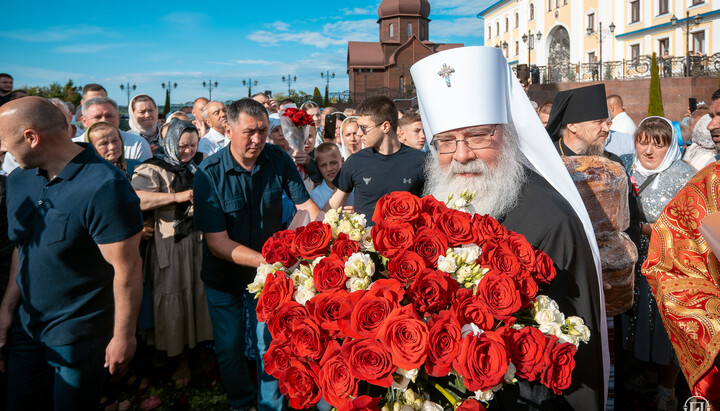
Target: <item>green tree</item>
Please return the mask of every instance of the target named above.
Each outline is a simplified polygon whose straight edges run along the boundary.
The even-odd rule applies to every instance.
[[[648,116],[664,116],[662,100],[659,77],[659,69],[658,67],[656,53],[652,53],[652,57],[650,71],[651,69],[651,74],[649,91]]]
[[[314,89],[313,96],[312,100],[319,106],[322,106],[323,100],[322,96],[318,87],[315,87]]]
[[[164,106],[163,109],[163,115],[167,116],[167,115],[170,111],[170,95],[169,86],[167,90],[166,88],[166,93]]]
[[[324,99],[323,104],[324,102],[323,107],[328,107],[330,103],[329,102],[329,89],[328,85],[326,85]]]
[[[80,104],[81,96],[81,87],[75,86],[72,80],[69,80],[63,87],[59,82],[54,82],[47,86],[24,86],[23,89],[30,95],[35,96],[39,96],[47,98],[58,98],[72,103],[76,106]]]

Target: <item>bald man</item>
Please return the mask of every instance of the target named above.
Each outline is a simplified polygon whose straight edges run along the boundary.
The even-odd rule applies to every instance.
[[[622,98],[619,95],[615,94],[607,97],[607,103],[608,109],[612,123],[610,126],[610,130],[616,132],[625,134],[631,136],[633,136],[636,129],[637,128],[635,123],[625,111],[625,110]]]
[[[193,122],[197,129],[200,136],[204,136],[208,130],[208,126],[202,114],[202,112],[205,107],[209,102],[208,98],[200,97],[193,101],[192,113],[195,118]]]
[[[143,222],[138,198],[121,170],[99,157],[91,147],[77,145],[69,139],[67,122],[62,112],[45,98],[28,97],[0,106],[0,143],[13,155],[20,166],[7,179],[8,236],[15,246],[9,284],[0,307],[0,371],[7,371],[8,388],[7,405],[8,410],[29,409],[80,410],[98,408],[105,373],[103,366],[112,374],[122,373],[136,350],[135,329],[142,293],[139,243]]]

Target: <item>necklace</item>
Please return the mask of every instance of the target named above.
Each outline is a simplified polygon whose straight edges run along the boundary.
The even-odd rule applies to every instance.
[[[562,146],[563,138],[561,137],[557,142],[559,151],[560,151],[561,156],[565,156]]]

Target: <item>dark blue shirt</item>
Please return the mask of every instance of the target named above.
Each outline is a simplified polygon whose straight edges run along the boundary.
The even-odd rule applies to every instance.
[[[234,161],[229,145],[207,158],[201,163],[194,179],[194,220],[196,228],[206,233],[227,232],[230,239],[257,251],[261,250],[264,242],[276,232],[282,230],[282,223],[283,212],[282,195],[284,191],[293,203],[301,204],[311,199],[291,157],[277,146],[266,144],[250,173]],[[208,287],[227,292],[242,292],[255,276],[256,268],[240,266],[215,256],[209,250],[204,240],[201,278]]]
[[[18,315],[24,328],[33,338],[50,346],[64,345],[104,335],[112,335],[114,321],[113,268],[102,256],[98,245],[122,241],[140,232],[143,228],[139,200],[122,170],[98,156],[90,145],[69,162],[55,178],[48,182],[46,171],[38,169],[16,169],[7,179],[7,195],[8,234],[19,250],[20,268],[16,278],[22,296]]]

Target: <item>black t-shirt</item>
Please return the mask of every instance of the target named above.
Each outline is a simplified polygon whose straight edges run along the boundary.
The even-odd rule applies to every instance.
[[[347,160],[332,183],[343,192],[348,193],[355,189],[354,205],[356,213],[365,214],[369,226],[370,225],[376,202],[382,196],[395,191],[406,191],[421,197],[424,186],[424,172],[425,152],[402,145],[396,153],[386,156],[379,153],[374,148],[366,148],[350,156]]]
[[[9,94],[5,96],[0,96],[0,106],[1,106],[6,103],[10,101],[10,94]]]

